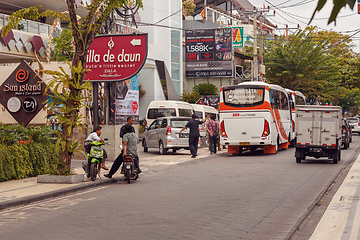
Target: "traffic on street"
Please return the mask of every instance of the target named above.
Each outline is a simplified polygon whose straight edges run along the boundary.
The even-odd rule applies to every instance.
[[[38,239],[48,235],[53,239],[75,238],[80,239],[96,239],[105,237],[111,239],[246,239],[308,239],[319,220],[313,210],[324,211],[324,194],[329,200],[334,191],[329,189],[339,177],[344,169],[349,167],[356,158],[360,141],[360,137],[353,136],[352,143],[347,150],[342,150],[342,158],[338,164],[332,164],[332,160],[307,158],[299,164],[295,162],[295,148],[280,150],[277,154],[267,155],[261,150],[245,151],[240,155],[228,155],[225,149],[212,156],[205,147],[200,149],[198,158],[192,159],[188,150],[181,150],[175,153],[170,152],[165,155],[159,155],[157,150],[150,149],[146,153],[141,151],[140,162],[144,173],[131,185],[119,180],[116,184],[107,185],[52,199],[4,210],[0,214],[0,231],[9,239]]]

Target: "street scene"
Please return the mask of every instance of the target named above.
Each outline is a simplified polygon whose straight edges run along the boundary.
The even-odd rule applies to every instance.
[[[73,238],[82,239],[93,239],[103,237],[114,239],[130,238],[137,239],[216,239],[220,237],[227,239],[309,239],[330,199],[338,187],[333,185],[341,181],[342,171],[351,166],[357,157],[360,138],[354,135],[352,145],[346,151],[342,151],[342,160],[336,165],[329,160],[311,158],[299,164],[295,163],[294,148],[283,150],[274,155],[265,155],[260,151],[246,151],[240,156],[228,156],[224,150],[211,156],[206,148],[200,149],[198,158],[192,159],[186,150],[159,156],[157,150],[140,154],[140,163],[143,171],[139,179],[130,184],[125,183],[119,173],[115,182],[96,187],[91,187],[62,196],[2,210],[0,214],[0,230],[9,239],[37,239],[49,236],[53,239]],[[11,196],[17,189],[0,191],[2,200],[4,195]],[[23,187],[22,192],[27,192],[33,186]],[[82,172],[79,159],[77,171]]]
[[[183,239],[268,240],[360,240],[359,200],[360,196],[360,50],[358,18],[360,11],[360,3],[353,0],[344,1],[218,0],[138,0],[134,1],[82,0],[1,0],[0,5],[0,199],[0,223],[1,239],[95,239],[178,240]]]

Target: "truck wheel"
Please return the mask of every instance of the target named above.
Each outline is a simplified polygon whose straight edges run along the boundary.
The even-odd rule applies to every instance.
[[[340,155],[340,151],[339,151],[332,153],[333,163],[333,164],[337,164],[339,160],[340,156],[339,153]]]
[[[348,149],[349,147],[349,143],[346,143],[345,141],[344,145],[344,149]]]
[[[296,161],[297,163],[301,163],[301,157],[296,157]]]

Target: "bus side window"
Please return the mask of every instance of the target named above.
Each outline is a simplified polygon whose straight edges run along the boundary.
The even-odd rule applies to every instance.
[[[274,92],[275,91],[271,89],[269,90],[270,104],[272,109],[276,108],[275,107]]]

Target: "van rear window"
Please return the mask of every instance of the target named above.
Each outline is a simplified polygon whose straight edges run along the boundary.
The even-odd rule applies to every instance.
[[[179,107],[178,111],[179,109],[179,116],[184,117],[191,117],[193,113],[194,112],[190,109],[180,109]]]
[[[202,112],[200,111],[195,111],[195,113],[198,119],[203,119]]]
[[[157,108],[153,109],[149,109],[148,111],[148,115],[147,118],[150,119],[155,119],[159,117],[167,117],[176,116],[176,109],[170,108]]]

